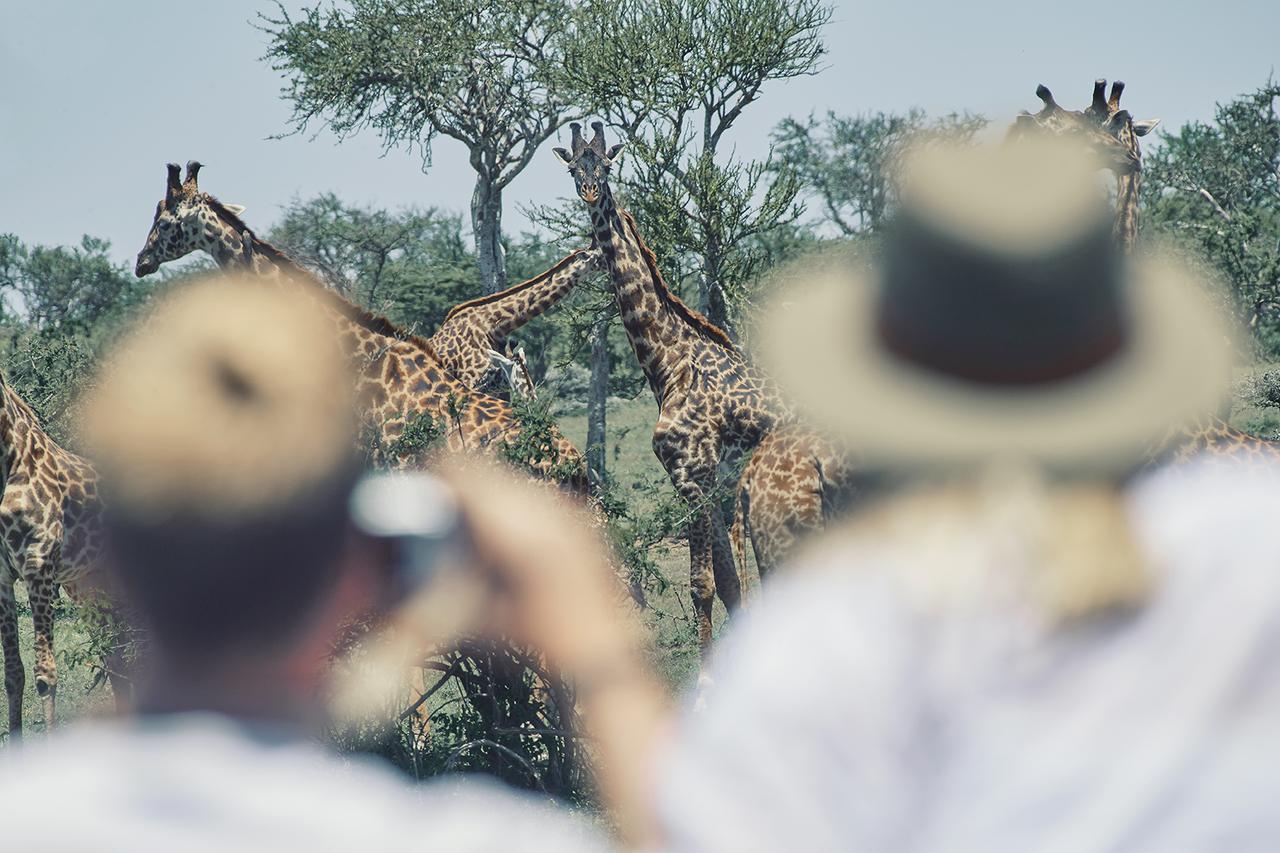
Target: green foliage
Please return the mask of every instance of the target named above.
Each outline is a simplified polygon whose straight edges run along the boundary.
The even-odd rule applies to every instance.
[[[271,41],[267,57],[288,82],[281,93],[294,104],[293,123],[302,131],[313,119],[322,119],[340,136],[370,127],[389,145],[418,146],[429,161],[431,141],[440,134],[460,140],[477,153],[478,167],[494,171],[491,177],[508,179],[526,163],[534,150],[556,128],[567,105],[557,86],[553,67],[560,61],[570,15],[568,4],[543,0],[504,0],[495,4],[473,0],[353,0],[342,5],[306,7],[295,18],[280,4],[275,17],[262,16],[260,20]]]
[[[465,244],[461,216],[433,209],[393,212],[346,205],[330,192],[311,199],[290,203],[279,223],[271,230],[269,239],[318,272],[338,291],[395,321],[430,334],[452,306],[482,291],[474,254]]]
[[[86,339],[72,335],[62,335],[53,330],[25,330],[13,340],[4,366],[5,378],[23,400],[31,406],[48,432],[59,442],[66,443],[72,436],[71,410],[77,396],[94,369],[95,355]]]
[[[148,288],[136,280],[126,269],[113,263],[107,255],[111,244],[101,239],[84,236],[79,247],[25,247],[15,235],[0,235],[0,292],[7,291],[15,296],[20,305],[18,309],[6,309],[3,316],[10,318],[20,315],[29,325],[63,334],[87,335],[105,322],[118,317],[145,297]]]
[[[717,325],[730,326],[729,304],[741,299],[749,282],[761,271],[765,258],[754,241],[800,215],[795,200],[800,185],[794,174],[771,158],[745,163],[726,150],[727,135],[744,110],[760,96],[766,83],[814,74],[825,51],[820,35],[831,10],[819,0],[591,0],[580,8],[577,37],[566,61],[566,73],[581,89],[583,102],[601,113],[628,139],[628,167],[614,178],[673,285],[696,279],[699,305]]]
[[[560,679],[549,673],[537,657],[510,647],[464,641],[426,662],[425,671],[430,675],[423,715],[391,704],[373,718],[331,733],[331,740],[342,749],[380,755],[417,779],[453,772],[477,772],[491,775],[519,788],[550,794],[579,805],[590,801],[591,783],[577,738],[563,735],[577,724],[572,699]],[[430,727],[420,725],[425,718]]]
[[[985,118],[966,113],[931,119],[922,110],[913,109],[905,114],[876,113],[847,117],[830,112],[820,120],[811,115],[807,120],[785,119],[774,132],[777,159],[797,174],[804,187],[802,195],[819,204],[821,221],[832,225],[845,237],[874,234],[883,226],[895,203],[895,170],[898,158],[910,144],[926,137],[968,142],[988,124]]]
[[[341,137],[367,128],[379,133],[386,146],[418,148],[428,164],[433,140],[440,134],[465,144],[477,179],[471,213],[481,279],[490,293],[506,286],[506,270],[501,248],[502,191],[527,167],[539,145],[565,121],[571,106],[560,71],[572,17],[570,4],[561,0],[352,0],[347,4],[305,7],[295,18],[279,4],[276,15],[259,18],[271,40],[266,58],[287,78],[282,94],[293,103],[293,127],[300,132],[316,119],[324,122]]]
[[[1274,353],[1280,340],[1280,118],[1276,108],[1280,85],[1270,80],[1264,87],[1216,107],[1214,124],[1193,122],[1162,138],[1162,143],[1144,157],[1144,220],[1149,231],[1191,248],[1207,259],[1229,284],[1241,318],[1254,329],[1259,341]]]
[[[0,235],[0,295],[4,300],[0,313],[0,338],[4,343],[2,371],[14,389],[30,404],[52,435],[63,442],[70,436],[70,407],[92,370],[101,347],[151,294],[151,286],[136,279],[129,270],[110,261],[108,242],[85,235],[78,247],[26,246],[13,234]]]
[[[516,467],[558,482],[572,482],[584,478],[581,460],[566,460],[557,458],[556,440],[559,436],[549,399],[533,400],[518,398],[512,404],[515,419],[520,428],[519,435],[504,441],[502,456]]]

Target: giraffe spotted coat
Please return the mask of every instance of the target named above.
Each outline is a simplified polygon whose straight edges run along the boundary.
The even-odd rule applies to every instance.
[[[769,433],[756,448],[741,475],[734,504],[733,540],[742,574],[746,571],[748,541],[762,582],[805,537],[823,529],[828,518],[847,501],[851,489],[850,468],[845,455],[816,433],[800,425],[788,425]]]
[[[0,441],[3,445],[3,494],[0,500],[0,525],[3,535],[0,550],[0,643],[3,649],[10,735],[21,735],[26,671],[19,650],[15,581],[22,580],[27,589],[34,627],[34,671],[36,691],[41,698],[46,729],[56,724],[57,671],[53,630],[54,610],[60,586],[75,598],[95,593],[93,571],[101,548],[96,474],[87,461],[63,448],[44,431],[33,411],[0,376]],[[120,683],[112,679],[119,699]]]
[[[606,178],[621,145],[606,151],[602,123],[596,122],[594,140],[586,144],[579,124],[573,124],[573,152],[556,148],[556,155],[567,167],[590,214],[593,242],[604,254],[624,329],[660,409],[651,444],[679,495],[691,508],[688,532],[691,567],[691,589],[700,645],[705,657],[712,639],[712,604],[717,593],[728,610],[736,607],[740,598],[740,583],[724,523],[714,501],[717,490],[717,468],[725,459],[755,446],[772,429],[792,416],[766,375],[749,363],[722,330],[682,302],[666,285],[651,250],[645,245],[633,216],[616,206]]]
[[[199,250],[210,254],[221,268],[248,268],[271,285],[303,287],[328,310],[344,348],[357,367],[357,398],[368,439],[375,452],[391,464],[410,465],[424,462],[412,439],[428,417],[431,428],[441,431],[448,451],[496,454],[520,438],[521,429],[508,402],[472,390],[447,370],[430,343],[357,306],[325,286],[276,247],[256,236],[238,217],[242,209],[222,203],[197,187],[199,163],[189,163],[185,180],[179,181],[180,167],[169,163],[165,197],[159,202],[146,242],[139,254],[135,270],[139,277],[153,272],[159,265]],[[554,429],[549,444],[531,467],[548,478],[557,480],[580,492],[586,489],[585,467],[580,453]]]
[[[453,375],[474,390],[489,390],[500,384],[496,381],[499,366],[511,374],[512,390],[528,398],[534,397],[534,387],[521,357],[517,356],[511,365],[503,363],[509,337],[517,330],[546,311],[563,298],[585,277],[603,266],[602,254],[596,249],[579,249],[568,255],[544,273],[499,292],[463,302],[450,310],[439,328],[430,339],[430,343],[444,365]]]

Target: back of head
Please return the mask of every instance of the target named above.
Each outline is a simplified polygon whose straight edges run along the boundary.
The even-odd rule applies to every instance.
[[[227,653],[289,638],[334,580],[346,533],[345,504],[356,470],[352,396],[354,385],[330,324],[318,306],[297,291],[265,288],[251,279],[218,276],[198,282],[162,300],[107,359],[98,384],[84,405],[84,441],[102,475],[110,562],[129,601],[150,629],[161,652],[177,657]]]

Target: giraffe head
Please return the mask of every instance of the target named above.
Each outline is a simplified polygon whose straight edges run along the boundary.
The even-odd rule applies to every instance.
[[[1159,119],[1135,121],[1128,111],[1119,108],[1119,102],[1125,83],[1117,81],[1112,85],[1110,97],[1106,97],[1106,80],[1095,80],[1091,103],[1086,109],[1077,111],[1063,109],[1056,101],[1050,90],[1042,84],[1035,90],[1044,107],[1036,114],[1024,113],[1018,116],[1010,133],[1011,137],[1041,133],[1077,140],[1117,176],[1125,176],[1141,170],[1141,157],[1136,138],[1146,135],[1159,123]]]
[[[513,389],[529,399],[536,399],[536,390],[529,370],[524,347],[520,345],[514,345],[509,342],[507,348],[509,358],[517,365],[510,380]]]
[[[613,164],[624,146],[621,142],[605,148],[603,122],[592,122],[594,136],[590,142],[585,141],[580,123],[575,122],[570,125],[572,133],[571,150],[558,147],[553,149],[555,155],[568,169],[574,180],[579,196],[589,205],[597,204],[607,186],[607,178]]]
[[[493,349],[488,350],[492,370],[495,366],[509,387],[512,401],[520,397],[531,400],[536,399],[536,389],[529,373],[523,347],[515,346],[508,342],[505,355]]]
[[[152,225],[144,246],[137,256],[135,274],[142,277],[155,272],[162,263],[180,258],[194,251],[204,250],[223,263],[227,251],[237,251],[242,258],[245,252],[242,242],[243,224],[235,220],[244,210],[243,206],[220,203],[199,190],[197,180],[201,164],[194,160],[187,163],[185,179],[180,178],[180,166],[168,163],[165,195],[157,204]]]

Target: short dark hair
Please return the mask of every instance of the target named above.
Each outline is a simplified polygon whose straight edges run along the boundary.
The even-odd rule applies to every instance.
[[[205,658],[287,642],[334,582],[342,557],[347,530],[346,499],[352,478],[339,477],[322,496],[285,512],[227,521],[177,517],[155,520],[105,512],[106,546],[112,572],[132,610],[160,648],[171,656]]]

